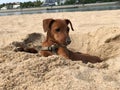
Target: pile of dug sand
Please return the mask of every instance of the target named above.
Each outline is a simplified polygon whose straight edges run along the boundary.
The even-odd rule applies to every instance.
[[[5,47],[0,49],[0,89],[3,90],[55,90],[105,90],[119,90],[120,88],[120,36],[120,28],[114,27],[111,27],[107,28],[100,28],[97,30],[93,32],[89,32],[84,34],[72,34],[71,37],[73,41],[71,45],[68,47],[77,51],[84,52],[90,54],[96,55],[102,58],[103,62],[101,63],[92,64],[92,63],[85,64],[80,61],[72,61],[56,55],[48,57],[40,57],[38,53],[20,52],[16,52],[13,50],[17,47],[9,43],[9,45]],[[44,35],[37,33],[37,35],[34,32],[34,34],[30,34],[26,37],[29,39],[24,38],[26,39],[21,40],[21,42],[26,44],[31,43],[35,45],[39,45],[44,39]],[[30,35],[35,35],[35,36],[30,37]]]

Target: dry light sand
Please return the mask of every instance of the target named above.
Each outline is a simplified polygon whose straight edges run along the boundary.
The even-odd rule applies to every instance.
[[[78,12],[56,13],[42,14],[24,15],[2,16],[0,18],[0,55],[0,90],[120,90],[120,10],[112,10],[110,11],[102,11],[82,12]],[[66,60],[65,58],[57,56],[43,57],[39,56],[38,54],[34,54],[25,52],[16,52],[12,50],[16,47],[10,44],[15,41],[20,42],[24,41],[27,36],[32,33],[38,33],[42,33],[43,37],[41,37],[40,34],[37,36],[40,36],[37,40],[33,40],[37,37],[32,38],[32,43],[37,45],[41,43],[44,38],[44,34],[42,26],[42,20],[48,18],[58,18],[63,19],[65,18],[70,19],[73,24],[75,31],[71,31],[70,34],[72,41],[71,45],[68,46],[76,51],[98,56],[104,61],[101,63],[94,63],[96,64],[89,63],[85,64],[80,61],[76,61]]]

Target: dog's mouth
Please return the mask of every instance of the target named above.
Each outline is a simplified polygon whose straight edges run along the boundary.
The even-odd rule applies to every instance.
[[[64,41],[63,39],[61,43],[61,40],[59,43],[64,46],[66,46],[70,44],[71,42],[71,40],[69,36],[68,39],[67,37]]]
[[[63,45],[67,46],[71,43],[66,43]]]
[[[60,46],[64,46],[64,47],[69,45],[71,43],[65,42],[60,44],[62,45]]]

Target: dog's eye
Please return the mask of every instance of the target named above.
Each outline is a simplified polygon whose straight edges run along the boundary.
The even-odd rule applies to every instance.
[[[60,31],[59,27],[57,30],[56,28],[56,32],[60,32]]]

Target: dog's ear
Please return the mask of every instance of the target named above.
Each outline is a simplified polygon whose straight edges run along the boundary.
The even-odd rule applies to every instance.
[[[43,26],[44,32],[46,32],[51,29],[51,26],[55,20],[50,18],[51,19],[44,19],[43,22]]]
[[[65,23],[66,21],[67,25],[70,24],[72,31],[74,31],[71,21],[69,19],[65,19]]]

